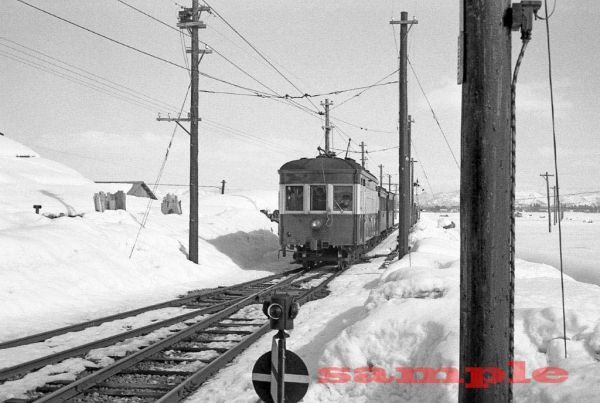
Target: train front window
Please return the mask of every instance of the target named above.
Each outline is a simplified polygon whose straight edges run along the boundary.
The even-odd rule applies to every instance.
[[[311,185],[310,190],[311,188],[311,211],[325,211],[327,202],[326,191],[326,185]]]
[[[353,197],[352,186],[334,186],[333,207],[335,211],[352,211],[352,199]]]
[[[303,186],[286,186],[286,207],[285,205],[287,211],[303,211]]]

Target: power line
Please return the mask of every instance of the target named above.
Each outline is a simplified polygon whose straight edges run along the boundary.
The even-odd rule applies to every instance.
[[[207,6],[211,8],[211,13],[213,13],[218,17],[233,31],[247,44],[285,80],[301,94],[305,93],[299,88],[290,80],[267,58],[250,42],[235,28],[213,7],[206,1],[202,0]],[[308,100],[313,106],[318,113],[319,109],[309,97]]]
[[[353,99],[361,95],[369,89],[380,85],[380,83],[398,72],[399,69],[396,69],[396,70],[389,74],[388,74],[379,80],[369,86],[364,87],[364,89],[358,93],[341,102],[332,108],[332,110],[337,108],[343,105]],[[393,83],[398,83],[398,81],[394,81]],[[391,85],[392,82],[387,83]]]
[[[74,26],[93,34],[102,38],[139,53],[147,56],[182,69],[187,70],[186,67],[173,62],[130,45],[90,29],[83,26],[38,7],[28,3],[23,0],[15,0],[21,3],[37,10],[53,17]]]
[[[136,11],[136,12],[140,13],[153,20],[164,26],[173,30],[179,33],[182,33],[187,36],[190,37],[190,35],[171,25],[161,20],[142,10],[126,2],[121,0],[116,0],[120,3]]]
[[[396,134],[398,132],[392,131],[390,131],[375,129],[370,128],[355,124],[339,118],[340,117],[333,117],[335,120],[346,124],[353,127],[364,131],[368,131],[380,133],[392,134]]]
[[[0,51],[0,55],[31,67],[54,75],[75,83],[105,94],[115,98],[129,103],[150,111],[155,112],[157,108],[147,104],[134,99],[127,98],[122,95],[116,94],[105,88],[100,87],[89,82],[67,75],[49,67],[36,63],[30,60],[27,60],[12,54]]]
[[[460,170],[460,165],[449,143],[446,135],[444,131],[441,126],[441,125],[425,92],[418,77],[411,61],[407,58],[410,67],[416,80],[419,87],[428,105],[434,119],[444,139],[447,146],[458,169]]]
[[[40,58],[24,51],[5,44],[0,43],[0,45],[31,57],[39,61],[69,72],[75,75],[100,84],[115,90],[122,92],[127,95],[162,108],[166,107],[175,111],[177,108],[165,102],[119,83],[117,83],[111,80],[74,65],[35,49],[29,47],[4,37],[0,37],[0,41],[6,41],[60,63],[82,72],[95,78],[88,77],[77,72]]]
[[[26,5],[60,20],[84,30],[102,38],[147,56],[185,70],[188,71],[190,70],[186,67],[163,58],[137,48],[115,39],[102,34],[76,23],[28,3],[23,0],[17,0],[17,1]],[[261,93],[260,91],[248,88],[216,77],[206,73],[200,72],[201,75],[216,81],[255,93]]]

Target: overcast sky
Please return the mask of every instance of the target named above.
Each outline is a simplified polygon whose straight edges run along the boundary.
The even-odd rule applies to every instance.
[[[0,52],[1,68],[0,132],[37,150],[43,156],[65,163],[94,180],[155,180],[175,125],[156,121],[157,113],[180,108],[190,79],[186,70],[126,49],[12,0],[0,1]],[[404,10],[420,21],[409,33],[409,56],[445,132],[454,154],[460,159],[460,87],[456,83],[456,66],[459,0],[402,1],[306,0],[300,1],[210,0],[211,5],[277,66],[303,93],[316,94],[372,84],[397,69],[396,35],[388,22]],[[289,159],[316,156],[316,148],[324,143],[319,115],[292,106],[286,102],[253,97],[200,93],[200,182],[204,185],[217,185],[225,178],[233,189],[276,189],[278,168]],[[600,189],[600,143],[596,121],[600,104],[600,51],[598,43],[600,7],[595,0],[559,2],[551,24],[559,158],[563,193]],[[533,35],[521,69],[517,94],[518,189],[544,191],[541,171],[553,171],[545,25],[536,20]],[[179,65],[185,65],[180,34],[113,0],[26,0],[36,6]],[[351,150],[357,151],[362,140],[370,151],[397,146],[397,84],[373,88],[335,109],[356,92],[328,96],[333,101],[334,147],[345,148],[349,136],[352,140]],[[434,192],[458,190],[460,173],[409,69],[409,111],[416,121],[413,127],[414,148],[420,163],[415,170],[424,185],[423,167]],[[216,16],[202,14],[207,27],[199,37],[263,83],[281,94],[299,95],[297,91],[262,60]],[[189,137],[178,128],[162,183],[187,183]],[[200,71],[254,89],[270,92],[214,53],[203,58]],[[168,0],[124,0],[174,26],[179,6]],[[381,163],[385,173],[397,173],[397,150],[368,153],[368,167],[376,174]],[[201,76],[200,89],[241,93],[246,92]],[[81,74],[87,74],[35,52],[41,52],[94,74],[91,82],[55,66],[59,65]],[[126,94],[99,85],[103,78],[125,87]],[[513,34],[513,64],[519,49],[519,34]],[[151,97],[152,105],[140,104],[140,94]],[[86,86],[63,77],[86,81]],[[314,110],[304,99],[298,103]],[[313,98],[316,105],[325,99]]]

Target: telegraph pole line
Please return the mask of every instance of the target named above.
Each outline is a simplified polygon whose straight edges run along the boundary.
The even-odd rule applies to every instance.
[[[325,99],[325,102],[321,102],[321,105],[324,106],[325,112],[324,111],[325,119],[325,126],[323,127],[325,131],[325,153],[327,156],[331,155],[330,146],[330,134],[331,130],[334,126],[330,125],[330,120],[329,107],[334,103],[328,100],[330,99]]]
[[[391,20],[389,24],[396,25],[400,25],[399,75],[399,196],[399,220],[398,247],[399,259],[408,253],[408,235],[410,224],[410,216],[409,195],[410,191],[409,162],[409,155],[407,101],[407,40],[408,26],[419,22],[416,19],[408,20],[408,12],[402,11],[400,20]]]
[[[365,160],[366,162],[365,155],[365,146],[364,142],[361,142],[360,146],[361,148],[361,164],[362,168],[365,168]]]
[[[179,23],[176,25],[181,29],[187,29],[191,37],[191,49],[186,51],[191,54],[191,96],[190,111],[188,117],[165,118],[160,116],[156,119],[159,121],[174,121],[185,131],[190,135],[190,201],[189,224],[188,255],[188,259],[197,264],[198,262],[198,154],[199,150],[198,137],[198,123],[200,120],[198,111],[199,85],[199,73],[198,66],[200,53],[210,54],[211,50],[199,50],[198,29],[206,29],[206,25],[199,19],[202,11],[210,11],[210,8],[205,6],[199,6],[198,0],[192,0],[192,8],[184,8],[179,11]],[[190,127],[189,131],[179,122],[190,122]]]
[[[461,26],[465,27],[460,54],[465,59],[459,59],[459,80],[462,84],[461,145],[462,154],[460,196],[460,230],[461,234],[460,275],[460,374],[465,376],[465,382],[459,384],[459,403],[490,402],[512,402],[511,384],[506,381],[490,384],[485,388],[468,388],[469,375],[465,368],[493,368],[502,370],[508,380],[512,374],[509,362],[513,361],[513,323],[512,310],[513,280],[511,272],[511,172],[511,26],[502,23],[510,7],[510,0],[482,1],[467,0],[461,3]]]
[[[550,200],[549,181],[549,177],[553,177],[555,175],[549,174],[547,170],[545,174],[540,174],[540,176],[545,178],[546,185],[547,189],[547,201],[548,221],[548,227],[550,233],[551,231],[551,209]]]

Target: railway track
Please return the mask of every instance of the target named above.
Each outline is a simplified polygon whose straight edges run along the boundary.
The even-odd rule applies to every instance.
[[[28,393],[27,399],[9,399],[9,403],[38,401],[43,402],[109,402],[117,400],[124,402],[166,402],[179,401],[270,329],[262,311],[261,298],[276,290],[283,290],[297,295],[300,303],[324,296],[326,285],[340,272],[329,267],[308,271],[298,269],[237,285],[204,292],[137,310],[47,332],[2,344],[0,348],[9,348],[43,340],[58,335],[147,311],[172,306],[181,306],[189,308],[190,312],[136,329],[125,332],[1,370],[0,379],[9,382],[16,381],[44,366],[61,362],[69,358],[86,356],[92,350],[114,345],[122,341],[151,333],[157,330],[164,332],[164,337],[122,358],[112,357],[116,361],[102,368],[87,367],[74,381],[58,380],[47,383]]]

